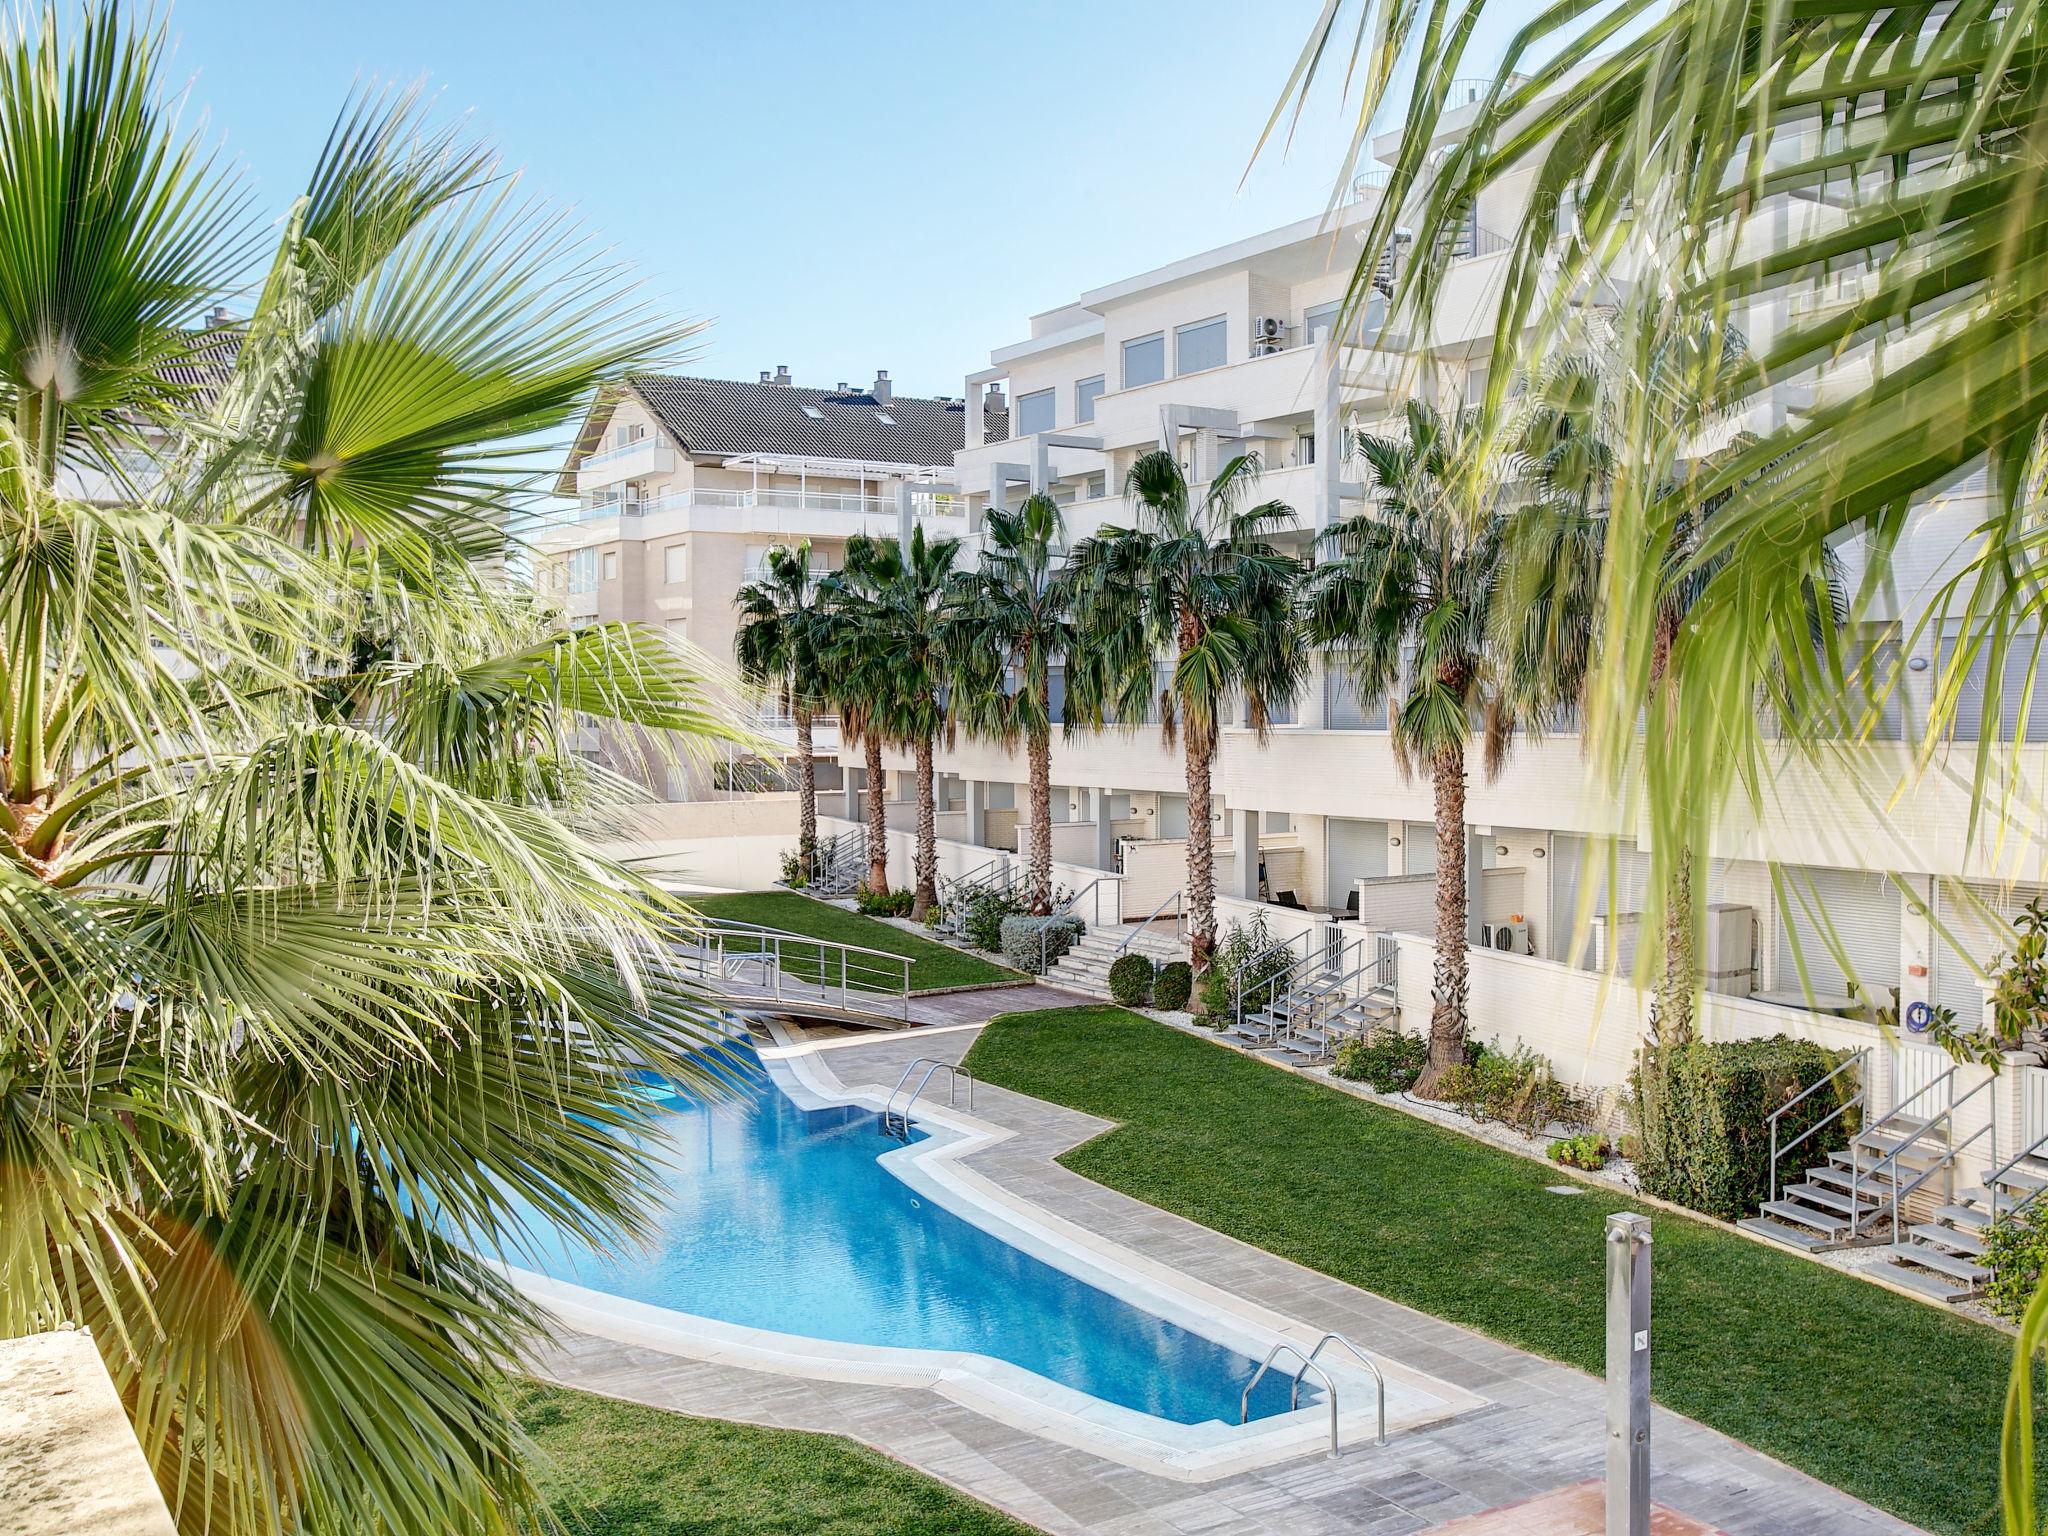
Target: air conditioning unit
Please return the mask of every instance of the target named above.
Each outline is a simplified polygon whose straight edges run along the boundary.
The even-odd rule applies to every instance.
[[[1480,947],[1506,953],[1533,954],[1529,924],[1522,920],[1498,922],[1483,922],[1480,926]]]
[[[1284,349],[1287,329],[1285,321],[1276,317],[1262,316],[1254,319],[1252,326],[1252,352],[1254,356],[1269,355]]]

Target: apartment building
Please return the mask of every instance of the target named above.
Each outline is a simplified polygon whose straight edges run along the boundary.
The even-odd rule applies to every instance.
[[[631,377],[592,407],[555,486],[575,507],[533,534],[536,584],[574,619],[638,621],[663,627],[719,665],[730,666],[736,625],[733,598],[740,585],[756,577],[769,547],[809,539],[815,566],[836,570],[854,534],[895,535],[921,520],[936,533],[965,532],[966,520],[950,485],[953,460],[966,438],[964,401],[896,395],[886,370],[864,386],[841,382],[829,389],[799,386],[782,367],[750,381],[648,375]],[[727,765],[704,776],[675,776],[655,787],[678,799],[738,783]],[[790,746],[788,725],[766,715],[757,721],[766,737]],[[836,726],[826,722],[817,749],[830,760],[838,750]],[[644,775],[650,766],[631,752],[613,754],[620,767]],[[1007,432],[998,408],[984,401],[991,415],[977,435]]]
[[[1861,644],[1904,669],[1877,739],[1822,762],[1784,761],[1760,815],[1730,818],[1696,887],[1708,906],[1709,1034],[1794,1033],[1871,1051],[1869,1115],[1908,1105],[1920,1119],[1954,1115],[1954,1140],[1999,1161],[2048,1138],[2048,1069],[2025,1063],[1985,1091],[1911,1029],[1884,1035],[1859,1020],[1873,1000],[1948,1006],[1965,1022],[1984,1016],[1986,973],[2012,941],[2012,915],[2048,885],[2040,796],[2048,778],[2048,677],[2029,678],[2025,643],[2003,679],[1973,678],[1958,723],[1955,762],[1914,770],[1911,720],[1930,700],[1945,634],[1914,634],[1936,590],[1965,561],[1986,493],[1980,472],[1921,505]],[[1198,477],[1245,450],[1265,465],[1257,495],[1296,509],[1283,541],[1308,554],[1320,529],[1365,508],[1362,466],[1348,451],[1356,428],[1386,426],[1412,392],[1471,399],[1485,379],[1517,188],[1474,210],[1435,317],[1428,373],[1375,305],[1342,337],[1331,333],[1377,186],[1366,176],[1348,208],[1106,284],[1039,316],[965,380],[969,431],[953,470],[970,531],[994,508],[1043,490],[1063,504],[1070,539],[1131,517],[1119,488],[1138,454],[1166,446]],[[1474,772],[1467,809],[1475,1034],[1538,1045],[1568,1077],[1610,1086],[1623,1082],[1642,1032],[1647,1000],[1629,982],[1649,861],[1642,825],[1596,780],[1570,730],[1521,743],[1496,781]],[[1387,700],[1358,698],[1342,675],[1315,657],[1309,682],[1261,745],[1247,728],[1227,731],[1213,782],[1223,921],[1263,917],[1274,934],[1332,946],[1369,930],[1399,953],[1402,1012],[1410,1029],[1427,1027],[1434,868],[1430,784],[1400,773],[1389,741]],[[1069,870],[1113,876],[1126,921],[1168,904],[1184,880],[1187,803],[1182,758],[1149,726],[1054,738],[1053,854]],[[970,845],[958,858],[1022,846],[1025,767],[1020,754],[963,736],[939,751],[941,835]],[[2016,720],[2029,704],[2016,782],[1973,824],[1969,753],[1985,720]],[[1831,290],[1793,293],[1745,322],[1760,346],[1790,315],[1846,299]],[[909,757],[889,755],[890,824],[909,825]],[[1767,410],[1798,410],[1801,396],[1789,388]],[[843,814],[856,815],[861,786],[850,781]],[[1842,550],[1853,587],[1857,551]]]

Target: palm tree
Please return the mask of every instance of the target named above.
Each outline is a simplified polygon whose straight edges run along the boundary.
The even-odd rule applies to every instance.
[[[1307,635],[1347,671],[1360,697],[1394,696],[1389,722],[1396,761],[1403,773],[1425,768],[1433,784],[1436,852],[1436,934],[1429,1063],[1416,1091],[1427,1094],[1464,1057],[1468,994],[1467,833],[1465,810],[1468,750],[1475,730],[1482,736],[1485,772],[1496,773],[1517,729],[1569,694],[1573,651],[1582,646],[1563,616],[1588,583],[1559,557],[1546,580],[1528,582],[1520,597],[1531,606],[1510,616],[1501,610],[1516,458],[1499,450],[1476,412],[1446,414],[1420,401],[1407,405],[1405,438],[1360,434],[1357,445],[1380,503],[1374,510],[1333,527],[1324,535],[1334,554],[1310,571],[1303,603]]]
[[[870,888],[886,890],[886,824],[880,812],[880,747],[884,742],[912,750],[917,800],[917,820],[912,918],[920,921],[936,899],[936,810],[933,784],[935,743],[946,722],[945,598],[960,544],[956,538],[928,540],[919,526],[906,547],[897,539],[857,535],[848,541],[844,569],[834,578],[839,593],[833,630],[835,689],[843,704],[853,699],[869,763]]]
[[[1012,747],[1021,736],[1027,749],[1029,790],[1028,907],[1036,915],[1051,911],[1050,743],[1053,724],[1050,693],[1051,667],[1076,651],[1072,587],[1057,567],[1057,550],[1065,534],[1060,509],[1050,496],[1035,493],[1014,513],[992,511],[985,521],[981,565],[956,575],[949,614],[950,632],[945,649],[953,661],[952,707],[967,729]]]
[[[1656,345],[1670,308],[1722,325],[1808,290],[1816,300],[1752,353],[1711,339],[1687,361],[1686,389],[1696,398],[1767,420],[1778,389],[1820,386],[1815,409],[1776,412],[1777,424],[1711,461],[1679,462],[1653,411],[1631,413],[1616,444],[1617,488],[1587,729],[1595,759],[1616,781],[1638,773],[1653,822],[1653,906],[1735,793],[1755,801],[1778,753],[1837,742],[1847,689],[1836,645],[1804,646],[1831,546],[1864,535],[1870,593],[1885,591],[1905,509],[1982,462],[1993,497],[1970,558],[1924,621],[1962,634],[1945,652],[1923,733],[1922,759],[1941,749],[1973,673],[2041,631],[2048,595],[2027,573],[2035,564],[2048,377],[2036,363],[2044,273],[2034,144],[2044,100],[2032,62],[2042,22],[2038,7],[1968,3],[1909,11],[1875,4],[1793,13],[1735,0],[1593,8],[1552,0],[1521,21],[1490,92],[1474,105],[1452,97],[1474,39],[1488,36],[1485,0],[1448,25],[1418,0],[1332,0],[1319,17],[1288,89],[1294,100],[1349,50],[1363,86],[1353,158],[1388,102],[1406,97],[1401,140],[1351,282],[1349,304],[1364,304],[1396,231],[1411,230],[1416,253],[1395,284],[1393,310],[1418,326],[1433,312],[1450,259],[1440,233],[1463,225],[1482,196],[1512,179],[1526,205],[1514,228],[1494,331],[1542,350],[1571,346],[1582,295],[1609,295],[1634,361]],[[1977,746],[1975,810],[1993,774],[2010,779],[2013,732],[1983,731]],[[1669,625],[1665,597],[1673,578],[1698,583],[1682,627]],[[1672,726],[1636,741],[1644,708]],[[1651,671],[1685,686],[1652,698]],[[1463,114],[1454,135],[1438,132],[1451,109]]]
[[[1124,486],[1140,517],[1135,527],[1107,526],[1075,547],[1070,558],[1079,649],[1069,657],[1068,718],[1101,724],[1145,721],[1156,709],[1163,738],[1182,745],[1188,802],[1187,897],[1191,950],[1197,970],[1206,970],[1215,946],[1211,787],[1224,714],[1241,693],[1253,728],[1263,736],[1272,706],[1293,697],[1304,677],[1304,660],[1294,640],[1293,603],[1301,563],[1272,543],[1268,535],[1293,518],[1292,509],[1277,500],[1240,508],[1260,472],[1255,455],[1231,459],[1205,488],[1193,488],[1171,451],[1157,450],[1138,457]],[[1161,658],[1172,658],[1166,676],[1160,676]]]
[[[165,38],[93,9],[60,27],[52,11],[0,52],[0,969],[0,1335],[88,1325],[182,1529],[229,1533],[515,1531],[541,1517],[506,1374],[543,1322],[489,1259],[518,1245],[525,1208],[600,1246],[641,1232],[652,1173],[633,1081],[648,1064],[690,1079],[704,1021],[666,959],[675,903],[585,841],[628,788],[575,752],[580,719],[617,719],[675,745],[731,735],[684,658],[659,632],[624,626],[571,628],[464,557],[507,548],[501,525],[529,511],[518,455],[569,423],[610,377],[660,360],[670,344],[556,221],[515,201],[485,155],[422,125],[410,95],[364,98],[344,114],[251,290],[248,269],[265,254],[239,188],[178,133],[158,89]],[[214,302],[253,292],[246,321],[195,325]]]
[[[794,720],[799,770],[799,819],[798,868],[806,882],[814,875],[817,846],[816,772],[812,741],[813,714],[827,696],[819,651],[824,602],[820,579],[810,563],[810,543],[805,539],[792,546],[770,546],[759,580],[743,585],[734,598],[741,618],[735,638],[735,654],[743,677],[757,690],[774,693],[782,710]]]

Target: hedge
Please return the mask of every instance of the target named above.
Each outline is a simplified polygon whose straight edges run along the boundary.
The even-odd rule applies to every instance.
[[[1644,1047],[1632,1080],[1637,1138],[1635,1170],[1643,1191],[1729,1221],[1753,1214],[1769,1198],[1771,1171],[1769,1115],[1835,1070],[1843,1057],[1814,1043],[1781,1035],[1764,1039]],[[1780,1161],[1780,1185],[1796,1181],[1798,1173],[1844,1148],[1856,1128],[1854,1111],[1834,1120]],[[1845,1079],[1806,1098],[1780,1122],[1779,1145],[1782,1149],[1838,1109],[1853,1086]]]
[[[1001,947],[1006,963],[1014,969],[1033,975],[1041,972],[1041,957],[1047,967],[1062,957],[1086,929],[1081,918],[1070,915],[1047,917],[1023,915],[1005,917],[1000,924]]]
[[[1192,989],[1192,968],[1186,961],[1172,961],[1160,968],[1153,985],[1153,1001],[1156,1008],[1170,1011],[1186,1009]]]

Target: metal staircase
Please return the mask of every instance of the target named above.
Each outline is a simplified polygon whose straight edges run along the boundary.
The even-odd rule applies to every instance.
[[[1236,991],[1228,1032],[1252,1047],[1306,1064],[1328,1060],[1345,1038],[1362,1037],[1398,1015],[1398,950],[1387,936],[1373,934],[1346,941],[1342,936],[1306,930],[1254,957],[1246,968],[1258,968],[1262,959],[1284,953],[1292,957],[1283,969]]]
[[[1995,1157],[1995,1115],[1967,1135],[1956,1136],[1957,1112],[1982,1094],[1995,1106],[1992,1077],[1957,1096],[1957,1067],[1950,1067],[1851,1139],[1847,1148],[1806,1169],[1800,1181],[1779,1188],[1779,1162],[1821,1130],[1866,1102],[1867,1049],[1857,1053],[1770,1116],[1772,1189],[1759,1214],[1738,1223],[1744,1230],[1810,1253],[1889,1243],[1881,1265],[1884,1278],[1947,1302],[1976,1296],[1989,1276],[1981,1262],[1991,1226],[2027,1207],[2048,1184],[2048,1160],[2040,1156],[2046,1136],[1991,1171],[1979,1189],[1957,1194],[1955,1175],[1961,1154],[1988,1138]],[[1857,1087],[1834,1110],[1780,1147],[1781,1122],[1798,1104],[1854,1072]],[[1928,1220],[1914,1220],[1914,1198],[1939,1200]]]
[[[865,876],[867,866],[866,839],[864,831],[851,831],[820,839],[817,854],[817,872],[809,887],[814,893],[824,896],[836,896],[851,893]]]

